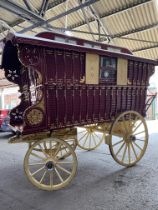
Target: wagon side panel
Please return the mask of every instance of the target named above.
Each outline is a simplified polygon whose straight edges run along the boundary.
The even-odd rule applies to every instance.
[[[47,97],[47,89],[44,84],[46,83],[46,79],[45,75],[46,73],[44,58],[44,48],[34,46],[30,45],[22,45],[19,49],[19,58],[23,65],[25,65],[27,69],[30,83],[29,92],[30,93],[29,100],[31,104],[25,111],[24,114],[24,128],[23,132],[24,134],[37,132],[47,129],[48,125],[47,111],[46,107],[47,101],[46,95]]]

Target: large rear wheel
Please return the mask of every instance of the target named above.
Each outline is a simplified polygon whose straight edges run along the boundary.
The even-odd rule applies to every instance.
[[[146,150],[148,142],[148,132],[146,123],[143,117],[138,113],[134,111],[128,111],[119,115],[115,121],[113,123],[110,130],[110,134],[109,147],[111,154],[115,161],[121,165],[128,167],[131,166],[135,165],[143,156]]]

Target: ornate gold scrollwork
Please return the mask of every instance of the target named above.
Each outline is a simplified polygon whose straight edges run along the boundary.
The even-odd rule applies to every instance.
[[[26,116],[27,123],[32,126],[35,126],[41,124],[44,118],[44,114],[42,110],[39,108],[34,108],[32,109],[27,111],[25,116]]]
[[[40,89],[38,89],[36,94],[37,100],[37,101],[41,101],[41,100],[43,97],[43,91]]]
[[[22,64],[26,66],[31,65],[38,65],[40,61],[40,54],[39,49],[28,45],[24,46],[19,46],[18,49],[18,53],[21,63],[24,63]]]

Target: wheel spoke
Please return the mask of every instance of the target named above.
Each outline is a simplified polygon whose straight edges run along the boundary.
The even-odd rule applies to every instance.
[[[30,153],[33,157],[34,156],[45,161],[45,158],[38,155],[32,152]]]
[[[74,162],[67,161],[59,162],[59,161],[56,163],[61,164],[72,164]]]
[[[59,172],[56,167],[55,170],[55,171],[57,175],[61,182],[65,182],[64,181]]]
[[[135,139],[139,141],[145,142],[145,140],[141,139]]]
[[[63,155],[63,151],[61,149],[60,151],[61,153],[59,159],[65,158],[63,157],[66,155]]]
[[[113,147],[125,141],[123,139],[118,142],[112,145]]]
[[[78,141],[80,141],[87,135],[89,135],[87,131]]]
[[[94,132],[94,134],[99,140],[100,141],[101,140],[99,136]]]
[[[60,151],[62,151],[62,149],[60,150],[61,147],[62,143],[59,143],[59,144],[55,153],[53,157],[56,157],[59,152]],[[63,152],[61,152],[61,153],[62,153]]]
[[[39,162],[35,163],[36,162],[28,164],[30,166],[43,165],[46,163]]]
[[[66,153],[68,152],[66,146],[64,149]]]
[[[61,147],[60,151],[62,156],[63,152],[64,154],[68,152],[67,151],[66,149],[68,148],[64,147]]]
[[[49,143],[50,151],[52,148],[52,141],[50,139]]]
[[[126,133],[128,133],[128,130],[126,125],[126,121],[123,115],[122,119],[123,117],[123,122]]]
[[[141,121],[134,130],[133,133],[140,127],[143,122]]]
[[[134,147],[132,143],[133,142],[130,142],[132,149],[137,160],[137,155]]]
[[[45,171],[40,181],[40,183],[42,183],[44,179],[47,172],[48,171]]]
[[[61,166],[57,164],[56,163],[56,167],[57,167],[63,171],[70,175],[71,173],[71,172]]]
[[[129,165],[131,162],[131,155],[130,148],[130,144],[128,142],[128,155]]]
[[[95,146],[97,145],[94,135],[95,134],[92,134],[92,138],[94,142]]]
[[[145,131],[140,131],[142,132],[139,132],[133,135],[138,135],[142,133],[145,133]]]
[[[138,143],[133,142],[135,146],[141,150],[142,151],[144,150],[137,144]]]
[[[126,144],[122,158],[122,162],[124,162],[124,160],[127,148],[127,144]]]
[[[38,173],[43,170],[44,170],[45,166],[44,166],[40,168],[30,175],[32,176],[36,175]]]
[[[91,135],[93,134],[90,134],[89,144],[89,148],[91,148]]]
[[[50,185],[52,188],[53,184],[53,172],[50,172]]]
[[[43,153],[46,157],[47,159],[48,157],[48,156],[46,152],[44,150],[40,144],[38,144],[39,148],[41,149]]]
[[[84,142],[83,146],[85,146],[85,145],[90,134],[88,132],[88,134]]]
[[[125,142],[123,142],[123,143],[117,152],[116,155],[117,156],[120,152],[125,144]]]

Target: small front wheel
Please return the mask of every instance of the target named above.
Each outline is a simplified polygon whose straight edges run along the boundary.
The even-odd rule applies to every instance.
[[[74,177],[76,173],[77,169],[77,158],[75,153],[69,144],[62,140],[55,138],[46,138],[48,139],[41,140],[33,144],[28,150],[24,159],[24,169],[27,176],[30,182],[37,187],[44,190],[48,190],[48,191],[61,189],[68,185]],[[61,155],[61,149],[62,151],[64,147],[69,153],[69,157],[65,159],[63,159]],[[65,158],[65,154],[64,157]]]

